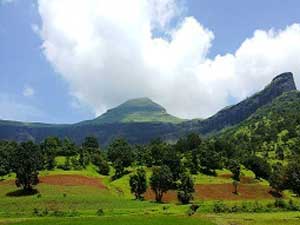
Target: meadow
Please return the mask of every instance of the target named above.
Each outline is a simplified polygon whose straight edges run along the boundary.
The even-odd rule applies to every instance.
[[[225,185],[231,187],[230,172],[226,170],[218,170],[216,176],[211,176],[200,174],[194,176],[196,187],[217,187],[219,188],[206,190],[202,188],[200,192],[196,191],[193,203],[201,207],[194,213],[190,214],[191,205],[182,205],[177,201],[175,193],[167,193],[162,204],[155,203],[150,194],[147,198],[148,189],[144,201],[135,200],[130,192],[129,183],[130,173],[117,180],[112,181],[110,176],[99,175],[94,166],[90,165],[85,170],[77,171],[65,171],[57,169],[53,171],[43,171],[40,175],[40,183],[37,187],[38,194],[27,196],[18,196],[19,192],[14,183],[14,176],[5,177],[0,183],[0,224],[33,225],[37,224],[50,225],[54,224],[65,225],[69,224],[76,225],[91,225],[95,224],[120,225],[136,225],[140,224],[149,225],[171,224],[210,225],[283,225],[295,225],[300,224],[300,212],[288,212],[282,209],[277,209],[270,212],[265,211],[266,206],[274,203],[274,199],[268,192],[268,185],[266,181],[255,181],[253,173],[245,169],[242,170],[242,179],[244,176],[244,185],[249,186],[256,195],[242,192],[235,198],[230,189],[224,189]],[[215,213],[216,204],[225,205],[230,208],[256,205],[257,212],[233,212]],[[291,193],[285,193],[285,198],[292,198]],[[262,189],[266,192],[261,195],[256,194]],[[152,173],[147,169],[147,178]],[[129,172],[136,170],[132,167]],[[220,203],[220,196],[224,197]]]

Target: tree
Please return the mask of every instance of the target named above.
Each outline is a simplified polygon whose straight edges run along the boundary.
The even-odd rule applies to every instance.
[[[86,148],[99,149],[99,144],[97,138],[92,136],[88,136],[88,138],[87,136],[82,144],[82,147]]]
[[[190,151],[196,149],[197,149],[198,146],[201,145],[202,141],[201,137],[197,134],[195,133],[191,133],[187,136],[186,141],[187,146],[186,144],[186,146],[188,151]]]
[[[79,149],[79,164],[80,164],[82,168],[86,168],[86,167],[90,162],[90,155],[87,149],[83,147]]]
[[[232,179],[236,181],[240,181],[240,172],[241,168],[240,167],[240,163],[238,161],[234,160],[229,160],[228,164],[228,168],[231,172],[233,175],[232,174]]]
[[[10,164],[10,158],[14,149],[16,148],[16,143],[12,142],[4,141],[0,143],[0,177],[4,176],[9,174],[11,169]]]
[[[193,198],[193,193],[195,192],[193,179],[192,178],[189,174],[185,173],[182,173],[180,176],[177,195],[178,200],[183,204],[189,204],[189,203]]]
[[[167,147],[168,147],[166,143],[159,139],[157,139],[152,141],[151,142],[148,146],[150,153],[152,161],[151,165],[152,164],[154,166],[161,166],[162,164],[162,156]]]
[[[232,182],[234,188],[234,192],[233,193],[237,195],[238,193],[238,187],[240,183],[239,181],[235,180],[233,180],[233,184]]]
[[[268,179],[269,177],[271,172],[271,168],[267,160],[261,158],[254,155],[250,156],[247,160],[245,160],[244,164],[246,167],[254,172],[256,179],[261,179],[259,178]]]
[[[272,172],[269,178],[269,182],[271,187],[278,193],[281,194],[282,191],[286,189],[286,178],[285,169],[281,163],[277,163],[272,166]]]
[[[152,175],[150,179],[150,185],[155,194],[155,199],[157,202],[161,202],[162,200],[163,194],[167,192],[172,186],[173,183],[172,174],[170,170],[167,166],[164,165],[160,167],[155,167],[154,166]]]
[[[131,165],[131,164],[134,160],[134,156],[133,151],[130,145],[123,139],[116,139],[109,145],[107,154],[108,158],[113,164],[114,167],[116,171],[115,178],[118,178],[123,175],[124,171],[124,167],[125,168]]]
[[[147,184],[146,173],[144,169],[140,168],[139,168],[135,174],[131,176],[130,177],[129,183],[131,188],[131,193],[133,193],[135,195],[136,199],[143,199],[143,194],[146,192],[147,188]]]
[[[44,162],[44,168],[48,170],[51,170],[55,168],[56,164],[55,157],[57,156],[59,149],[61,146],[60,140],[56,137],[47,137],[40,145],[43,156]]]
[[[177,152],[188,152],[198,148],[198,146],[202,143],[202,139],[201,138],[198,134],[194,133],[190,133],[184,138],[180,138],[175,145],[175,148]]]
[[[135,145],[134,149],[135,157],[136,162],[138,166],[144,166],[151,167],[152,165],[152,159],[150,150],[148,146]]]
[[[173,175],[173,181],[175,181],[179,179],[180,173],[181,173],[183,169],[181,163],[180,155],[169,145],[165,144],[163,152],[159,155],[161,155],[162,164],[165,165],[169,167]]]
[[[276,158],[280,160],[284,160],[285,156],[284,151],[284,147],[282,143],[279,143],[275,145],[275,148]]]
[[[300,159],[296,159],[288,163],[286,172],[287,186],[290,189],[296,194],[299,196],[300,196]]]
[[[77,146],[76,146],[74,142],[72,142],[69,138],[65,138],[63,141],[61,151],[59,153],[60,155],[65,156],[73,156],[77,154],[78,152]]]
[[[12,157],[12,168],[14,173],[15,171],[16,175],[16,183],[17,187],[22,187],[25,192],[30,192],[32,191],[32,187],[33,185],[37,185],[39,181],[38,178],[38,174],[42,167],[42,155],[40,150],[39,145],[34,144],[32,141],[27,141],[29,142],[24,142],[18,145]]]
[[[184,164],[185,168],[189,168],[191,174],[197,174],[200,170],[200,162],[199,155],[197,149],[195,149],[189,152],[185,153],[185,162]]]
[[[205,144],[200,145],[198,150],[199,152],[200,163],[202,171],[207,174],[215,174],[215,170],[217,169],[221,169],[222,167],[221,163],[222,161],[221,154],[212,149],[205,143]]]
[[[94,165],[98,167],[98,173],[102,174],[103,175],[109,175],[110,168],[108,163],[101,154],[94,154],[93,159],[93,161],[92,159]]]
[[[234,192],[232,193],[237,194],[238,194],[238,187],[240,183],[239,180],[240,182],[240,172],[241,168],[240,167],[240,163],[236,160],[229,160],[228,163],[227,168],[231,171],[232,175],[233,183],[232,183],[234,188]]]

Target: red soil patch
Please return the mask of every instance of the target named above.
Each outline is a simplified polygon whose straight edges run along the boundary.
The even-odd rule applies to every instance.
[[[42,183],[52,185],[71,186],[92,186],[96,187],[100,189],[106,189],[105,185],[102,183],[101,179],[97,178],[93,178],[79,175],[51,175],[49,176],[45,176],[39,177],[40,183]],[[10,179],[12,180],[8,180],[0,181],[0,185],[15,185],[15,179]]]
[[[172,202],[177,201],[177,195],[176,191],[169,191],[163,195],[163,197],[162,201],[165,202]],[[144,195],[144,198],[147,200],[155,200],[155,194],[149,187]]]
[[[92,186],[96,187],[100,189],[104,189],[106,188],[104,184],[102,183],[101,179],[97,178],[93,178],[79,175],[52,175],[50,176],[40,177],[40,183],[48,184],[53,185],[72,186]]]
[[[256,184],[248,185],[250,184],[240,184],[238,189],[239,195],[233,193],[234,189],[232,184],[203,184],[199,185],[195,185],[195,191],[194,198],[197,200],[201,199],[202,200],[252,200],[271,199],[274,197],[270,194],[271,188],[262,185]],[[163,202],[172,202],[177,201],[177,196],[176,191],[170,191],[163,196]],[[145,199],[150,200],[155,200],[155,195],[152,190],[149,189],[145,194]]]
[[[196,185],[196,190],[195,197],[196,199],[207,200],[254,200],[267,199],[271,199],[274,197],[270,194],[271,188],[269,188],[269,187],[257,184],[240,184],[238,188],[239,195],[237,195],[233,193],[234,189],[232,184],[208,184],[206,185]]]

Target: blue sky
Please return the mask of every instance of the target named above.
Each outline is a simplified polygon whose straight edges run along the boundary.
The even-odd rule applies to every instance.
[[[104,109],[98,110],[93,109],[92,101],[81,101],[80,96],[86,94],[80,92],[77,96],[71,93],[77,91],[65,76],[60,76],[66,69],[55,69],[55,64],[45,55],[41,46],[45,40],[40,36],[35,28],[37,24],[40,28],[43,22],[38,7],[38,2],[31,0],[16,0],[9,2],[0,2],[0,26],[0,104],[1,110],[0,115],[1,119],[63,123],[70,123],[92,118]],[[183,17],[193,16],[204,27],[214,33],[214,38],[206,58],[211,60],[217,55],[233,54],[247,38],[251,38],[255,30],[259,29],[267,31],[273,28],[277,30],[283,30],[288,26],[300,22],[300,2],[296,0],[248,1],[230,0],[226,1],[208,0],[188,0],[184,2],[185,9]],[[173,101],[166,98],[164,93],[160,96],[153,95],[155,100],[162,99],[162,103],[166,103],[168,109],[177,113],[176,108],[171,105]],[[240,98],[227,93],[230,100],[219,105],[214,106],[213,110]],[[106,104],[107,108],[121,102],[122,98],[115,98],[109,97],[113,100]],[[139,97],[145,93],[131,90],[128,96]],[[103,96],[113,96],[115,90],[111,88],[110,93],[106,90]],[[249,88],[248,94],[257,89]],[[177,115],[185,115],[180,110]],[[197,109],[201,112],[201,106]]]

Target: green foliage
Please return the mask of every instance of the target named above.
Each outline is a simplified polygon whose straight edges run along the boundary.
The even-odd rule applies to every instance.
[[[172,187],[173,183],[173,179],[172,174],[170,168],[164,165],[162,166],[153,168],[152,176],[150,178],[150,185],[155,194],[155,199],[157,202],[161,202],[162,200],[163,194],[167,192]]]
[[[146,191],[147,189],[147,185],[146,172],[144,169],[140,168],[139,168],[136,173],[131,176],[130,177],[129,183],[131,191],[135,196],[136,199],[143,199],[143,195]]]
[[[38,178],[38,174],[42,167],[42,155],[40,150],[39,145],[34,144],[32,141],[27,141],[29,142],[24,142],[18,145],[14,152],[12,156],[12,171],[16,173],[16,184],[18,187],[22,187],[24,191],[29,192],[32,190],[32,185],[37,185],[39,181]]]
[[[281,192],[287,188],[286,179],[286,173],[285,169],[281,163],[277,163],[272,166],[272,172],[269,178],[269,182],[271,187],[278,193],[280,194]]]
[[[140,98],[131,100],[130,100],[120,105],[115,108],[109,110],[105,113],[99,117],[93,120],[87,121],[82,122],[81,124],[100,124],[123,123],[129,123],[133,122],[137,123],[146,122],[150,122],[173,123],[179,123],[185,120],[183,120],[173,116],[167,113],[165,109],[151,100],[147,98]]]
[[[245,160],[244,164],[246,167],[247,168],[253,171],[257,179],[263,178],[264,179],[268,179],[271,173],[271,168],[269,164],[266,159],[253,155],[249,157],[249,158]]]
[[[62,147],[58,153],[58,155],[63,156],[73,156],[77,154],[78,153],[78,149],[74,142],[68,138],[64,138],[63,142],[62,143]]]
[[[289,163],[287,167],[286,174],[287,184],[288,188],[292,190],[293,192],[299,196],[300,196],[300,159],[296,159],[290,162]]]
[[[199,145],[201,145],[202,141],[201,137],[198,134],[194,133],[190,133],[184,138],[180,138],[175,145],[175,149],[179,152],[182,152],[191,151],[198,148]]]
[[[206,143],[199,146],[198,150],[199,154],[201,168],[202,172],[206,173],[207,174],[215,174],[215,170],[217,169],[221,169],[222,167],[222,159],[221,154],[217,152]]]
[[[0,143],[0,177],[3,176],[7,175],[10,173],[11,169],[10,161],[11,161],[12,154],[17,145],[17,144],[13,142],[3,141],[1,142]]]
[[[49,170],[53,170],[54,169],[56,165],[55,158],[56,157],[58,153],[60,148],[61,148],[61,144],[60,140],[56,137],[50,137],[52,136],[48,137],[40,144],[41,150],[43,154],[44,161],[44,165],[45,169]]]
[[[193,179],[192,178],[189,174],[185,173],[182,173],[180,176],[178,187],[177,197],[179,201],[183,204],[189,204],[189,203],[193,198],[193,193],[195,192]]]
[[[107,154],[108,158],[113,164],[114,167],[116,171],[115,176],[115,178],[118,178],[123,175],[124,171],[124,167],[125,168],[131,165],[131,164],[134,160],[134,154],[132,149],[130,145],[123,139],[116,139],[108,146],[108,150]]]
[[[96,138],[92,136],[88,136],[88,138],[87,136],[82,144],[82,147],[85,148],[90,148],[97,149],[99,148],[99,144],[97,138]]]
[[[175,181],[180,178],[179,177],[183,170],[181,162],[180,154],[177,153],[172,146],[168,145],[167,144],[160,154],[162,161],[162,165],[165,165],[169,167],[172,173],[173,181]]]
[[[283,160],[291,158],[300,153],[300,113],[299,115],[300,107],[300,92],[296,91],[292,91],[283,94],[277,98],[271,103],[262,107],[255,112],[251,117],[235,127],[223,131],[220,135],[221,140],[230,144],[231,145],[236,157],[244,158],[248,158],[250,154],[261,152],[264,156],[269,157],[269,152],[275,151],[277,160]]]
[[[232,179],[236,181],[240,181],[240,176],[241,170],[240,163],[236,160],[231,160],[233,159],[229,160],[227,167],[228,167],[228,168],[232,173],[233,174]]]
[[[93,164],[98,167],[97,168],[99,173],[99,174],[104,175],[109,175],[110,169],[108,162],[106,161],[102,155],[98,153],[99,154],[94,154],[92,160]]]
[[[192,174],[197,174],[200,170],[200,161],[199,157],[200,157],[198,153],[197,149],[195,149],[189,152],[185,153],[184,164],[185,167],[189,169]]]

